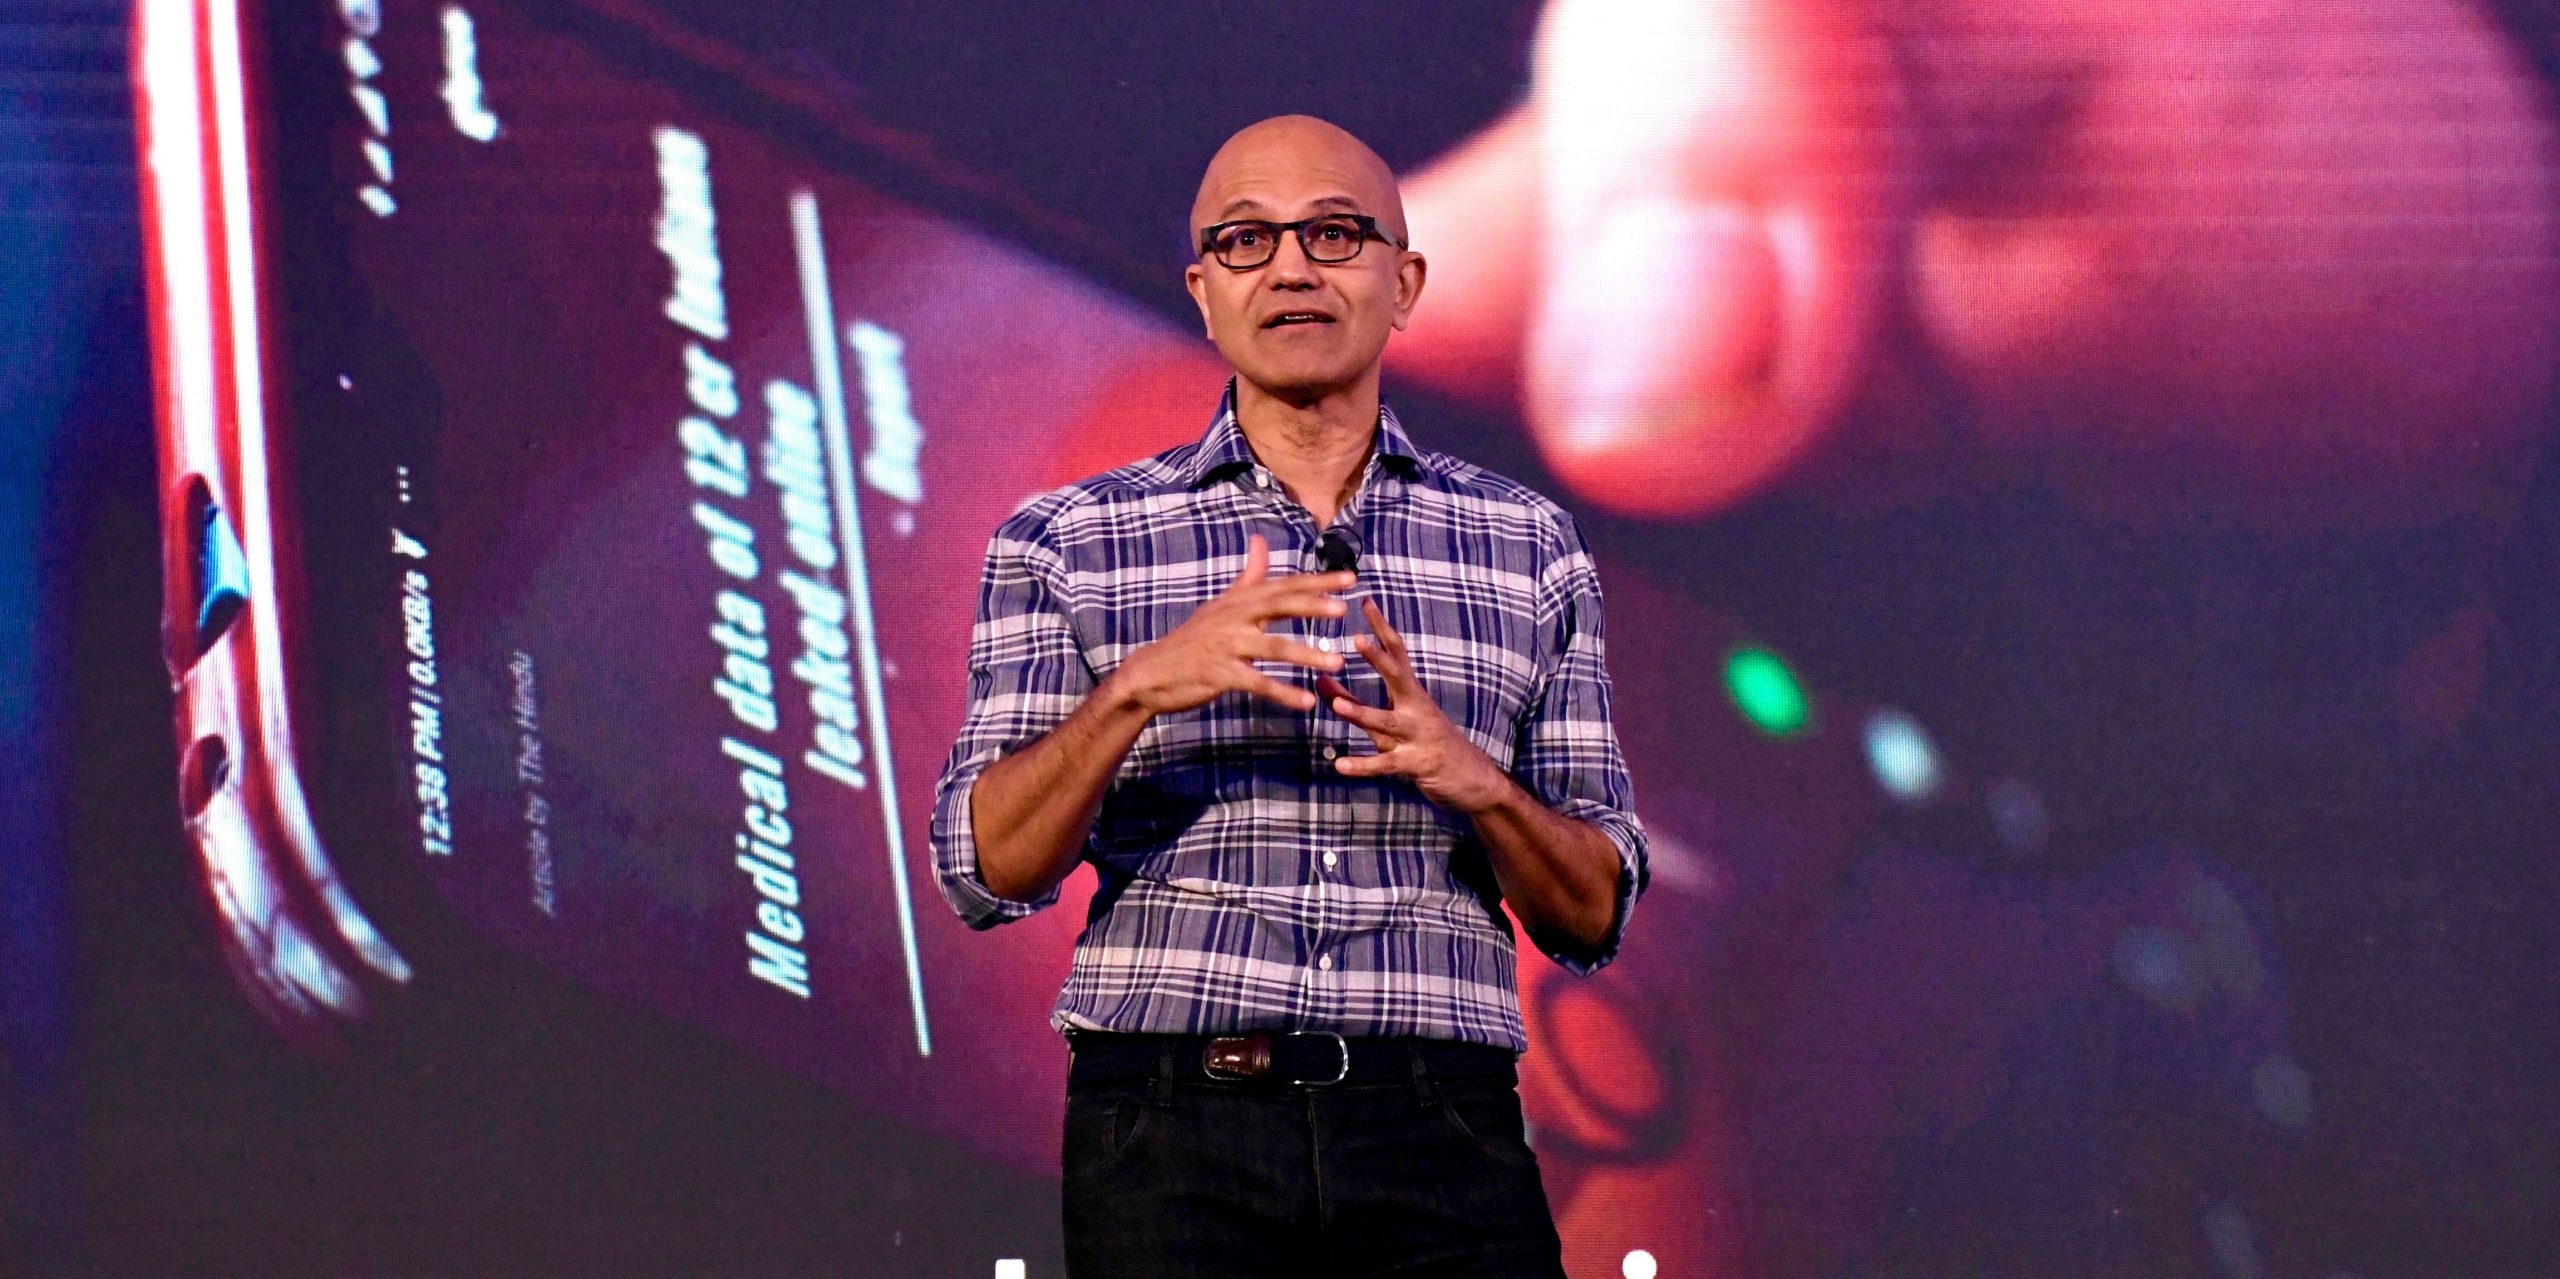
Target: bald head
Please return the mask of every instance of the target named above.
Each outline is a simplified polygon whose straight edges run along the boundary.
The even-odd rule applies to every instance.
[[[1307,254],[1302,237],[1281,236],[1259,262],[1237,268],[1205,248],[1185,270],[1186,286],[1200,309],[1206,333],[1239,374],[1239,420],[1251,425],[1268,396],[1299,406],[1336,403],[1361,430],[1375,427],[1378,365],[1391,331],[1405,327],[1426,275],[1424,255],[1398,246],[1409,241],[1394,175],[1378,155],[1347,132],[1320,119],[1291,115],[1264,120],[1235,134],[1214,154],[1192,209],[1194,232],[1225,222],[1299,223],[1328,214],[1359,214],[1373,219],[1386,242],[1326,240],[1324,262]]]
[[[1192,220],[1194,229],[1241,217],[1284,221],[1332,210],[1367,213],[1400,242],[1410,242],[1394,173],[1372,149],[1342,128],[1310,115],[1284,115],[1261,120],[1233,134],[1211,158],[1195,199]],[[1281,200],[1309,203],[1305,208],[1279,208]]]

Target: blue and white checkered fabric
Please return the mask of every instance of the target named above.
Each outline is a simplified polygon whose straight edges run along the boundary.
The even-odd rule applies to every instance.
[[[1239,693],[1151,722],[1120,767],[1084,853],[1100,882],[1052,1021],[1054,1027],[1193,1034],[1268,1028],[1457,1039],[1523,1049],[1512,929],[1472,822],[1433,804],[1405,779],[1346,779],[1332,770],[1336,754],[1375,752],[1366,734],[1324,708],[1301,713]],[[1358,535],[1360,586],[1407,641],[1418,676],[1450,718],[1534,797],[1607,833],[1622,857],[1616,923],[1596,951],[1532,938],[1569,971],[1587,973],[1610,961],[1646,877],[1646,843],[1611,720],[1599,580],[1576,524],[1560,507],[1525,487],[1444,454],[1417,452],[1389,410],[1358,490],[1336,521]],[[968,716],[939,785],[931,839],[940,890],[972,928],[994,927],[1054,903],[1001,900],[984,886],[971,825],[972,785],[986,766],[1058,725],[1129,652],[1169,632],[1241,572],[1251,532],[1269,540],[1274,574],[1317,570],[1318,528],[1255,458],[1233,415],[1233,387],[1202,439],[1029,500],[996,531],[987,556],[971,650]],[[1273,632],[1348,646],[1342,621],[1282,618]],[[1380,678],[1355,653],[1341,679],[1367,704],[1385,703]],[[1312,689],[1315,673],[1268,661],[1265,673]]]

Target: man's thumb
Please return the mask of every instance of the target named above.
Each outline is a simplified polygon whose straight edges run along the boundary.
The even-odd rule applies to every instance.
[[[1540,34],[1533,99],[1546,173],[1542,287],[1525,332],[1522,381],[1528,417],[1548,461],[1578,492],[1624,511],[1675,516],[1720,508],[1767,487],[1793,468],[1837,422],[1871,359],[1894,278],[1910,201],[1907,110],[1890,51],[1856,6],[1800,0],[1626,6],[1594,0],[1556,0]]]

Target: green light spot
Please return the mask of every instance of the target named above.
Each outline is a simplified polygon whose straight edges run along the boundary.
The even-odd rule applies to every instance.
[[[1744,646],[1728,656],[1725,673],[1727,691],[1743,715],[1757,729],[1772,736],[1790,736],[1803,730],[1809,721],[1810,705],[1801,683],[1781,658],[1766,649]]]

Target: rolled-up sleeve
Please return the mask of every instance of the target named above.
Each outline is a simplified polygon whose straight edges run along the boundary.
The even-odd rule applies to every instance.
[[[1615,910],[1608,932],[1598,946],[1587,949],[1560,939],[1532,936],[1539,948],[1571,973],[1589,975],[1615,959],[1632,909],[1648,883],[1648,838],[1633,809],[1632,783],[1611,717],[1611,688],[1605,665],[1605,627],[1598,574],[1577,526],[1568,514],[1555,510],[1556,543],[1539,579],[1537,622],[1548,662],[1538,691],[1522,715],[1511,774],[1523,789],[1559,814],[1594,824],[1615,844],[1620,862]]]
[[[969,695],[963,726],[938,784],[930,837],[938,890],[971,929],[986,929],[1030,915],[1059,900],[1056,884],[1034,900],[1018,901],[996,896],[983,881],[972,818],[972,796],[977,779],[990,764],[1033,741],[1066,719],[1095,687],[1094,675],[1074,634],[1065,603],[1063,563],[1049,539],[1049,522],[1069,498],[1063,490],[1028,501],[996,531],[986,556],[968,659]]]

